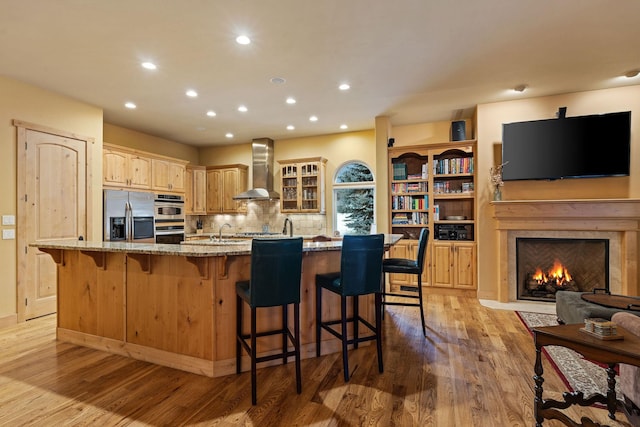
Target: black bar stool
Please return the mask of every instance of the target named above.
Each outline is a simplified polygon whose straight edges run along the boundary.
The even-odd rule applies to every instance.
[[[426,337],[426,327],[423,306],[422,275],[424,267],[424,261],[429,235],[429,228],[423,228],[420,234],[418,244],[418,250],[416,259],[392,258],[387,258],[383,260],[383,273],[400,273],[417,275],[418,279],[417,295],[386,292],[386,285],[383,290],[383,305],[415,306],[420,307],[420,311],[423,333]],[[387,301],[386,296],[400,297],[409,299],[418,300],[418,302],[414,303],[407,301]]]
[[[256,371],[256,363],[282,358],[284,365],[290,356],[295,356],[296,382],[297,393],[301,394],[300,351],[300,323],[299,316],[300,290],[303,238],[286,239],[253,239],[252,243],[250,280],[236,283],[237,300],[236,315],[236,368],[238,375],[241,371],[241,346],[247,351],[251,359],[252,405],[257,405]],[[261,307],[275,307],[282,306],[282,328],[258,333],[256,329],[256,308]],[[282,352],[262,357],[257,357],[256,337],[282,334]],[[244,334],[242,325],[243,309],[243,300],[251,307],[251,330],[249,334]],[[294,304],[294,333],[288,329],[288,304]],[[295,349],[288,350],[288,338]],[[250,338],[250,345],[246,340]]]
[[[347,344],[352,344],[357,349],[360,342],[376,340],[379,373],[383,372],[381,333],[382,328],[381,321],[382,261],[384,250],[384,237],[381,233],[376,235],[345,235],[342,242],[341,263],[341,268],[340,272],[321,274],[316,275],[316,354],[319,358],[321,351],[321,330],[324,329],[342,341],[343,368],[345,382],[349,381]],[[340,320],[322,321],[322,288],[340,295],[341,301],[341,316]],[[360,316],[358,310],[358,296],[375,293],[375,327]],[[359,322],[371,330],[375,335],[360,337],[358,329]],[[347,318],[347,304],[346,300],[348,296],[352,296],[353,310],[352,317]],[[347,329],[347,322],[353,322],[353,338],[348,340]],[[341,324],[341,332],[337,332],[331,325]]]

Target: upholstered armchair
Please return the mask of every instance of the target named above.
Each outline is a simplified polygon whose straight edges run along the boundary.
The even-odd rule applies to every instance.
[[[631,423],[635,426],[640,426],[640,368],[630,365],[620,364],[620,389],[624,395],[625,405],[625,412]],[[635,335],[640,336],[640,317],[626,312],[617,312],[612,317],[612,321]]]

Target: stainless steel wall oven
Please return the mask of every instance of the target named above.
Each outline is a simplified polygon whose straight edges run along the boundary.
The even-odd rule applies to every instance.
[[[156,194],[154,210],[155,224],[155,231],[156,243],[178,244],[184,240],[185,212],[184,196],[169,194]]]

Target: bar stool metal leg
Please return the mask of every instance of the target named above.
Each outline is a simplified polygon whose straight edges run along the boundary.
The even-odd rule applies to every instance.
[[[341,330],[342,338],[341,336],[342,345],[343,367],[345,383],[349,381],[348,355],[347,348],[347,311],[346,307],[347,303],[347,296],[341,295]]]

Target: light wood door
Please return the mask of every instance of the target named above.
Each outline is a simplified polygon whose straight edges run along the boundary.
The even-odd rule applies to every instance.
[[[192,180],[193,214],[206,214],[206,191],[207,193],[206,184],[206,171],[203,167],[202,169],[193,169],[193,176]]]
[[[206,199],[207,213],[218,213],[222,211],[222,170],[207,170],[207,192]]]
[[[238,211],[238,202],[232,198],[239,193],[239,175],[240,171],[236,169],[229,169],[223,171],[223,181],[222,204],[223,212],[227,212],[229,213]]]
[[[458,243],[454,245],[455,280],[454,287],[458,288],[475,289],[476,285],[475,280],[476,275],[475,272],[476,261],[475,244],[473,243]]]
[[[454,264],[453,252],[451,243],[440,243],[436,241],[432,244],[433,258],[433,285],[440,287],[452,287],[454,278],[453,275],[453,262]]]
[[[49,255],[35,248],[27,246],[29,243],[52,240],[78,240],[80,236],[86,239],[87,223],[87,169],[87,141],[52,134],[19,127],[18,145],[25,151],[19,153],[18,167],[19,185],[18,204],[18,216],[21,221],[18,225],[18,319],[25,320],[56,312],[57,273],[56,266]]]

